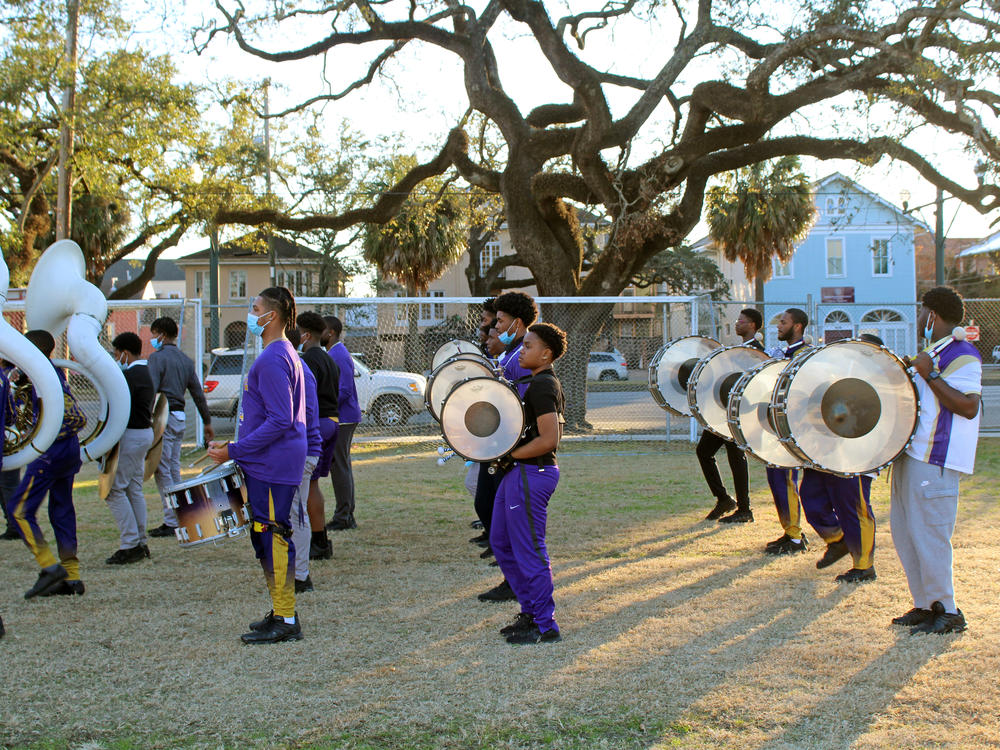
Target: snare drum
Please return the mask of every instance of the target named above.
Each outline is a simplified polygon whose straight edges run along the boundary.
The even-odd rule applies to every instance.
[[[679,416],[691,416],[687,395],[687,382],[694,368],[700,360],[720,347],[720,343],[713,339],[701,336],[686,336],[672,340],[659,349],[650,362],[648,370],[649,382],[649,391],[658,405],[665,410]]]
[[[804,462],[791,453],[778,436],[771,421],[768,408],[777,378],[789,361],[785,359],[772,359],[762,363],[742,375],[733,386],[730,392],[727,407],[727,423],[733,439],[737,446],[748,454],[772,467],[787,469],[802,467]]]
[[[176,536],[182,547],[191,547],[207,542],[219,541],[249,533],[250,514],[242,472],[234,461],[228,461],[202,473],[197,477],[170,487],[167,491],[167,504],[175,510],[178,521]]]
[[[432,372],[428,379],[425,391],[425,404],[429,412],[434,419],[440,421],[440,411],[446,397],[457,383],[475,377],[494,377],[494,369],[484,358],[466,354],[462,354],[448,359]]]
[[[778,376],[770,405],[776,431],[791,452],[819,470],[843,476],[851,476],[877,471],[889,464],[905,450],[916,428],[919,412],[919,397],[913,377],[900,358],[885,347],[861,340],[845,339],[803,353],[794,358]]]
[[[525,418],[523,405],[515,387],[507,381],[488,377],[478,377],[455,384],[441,406],[441,426],[444,439],[457,455],[467,460],[486,462],[505,456],[518,445],[525,428]]]
[[[488,359],[484,357],[481,348],[476,344],[469,341],[458,339],[454,339],[446,342],[438,348],[433,357],[431,369],[435,370],[442,364],[449,359],[460,354],[476,354],[488,363]]]
[[[735,384],[745,372],[768,359],[768,355],[756,348],[738,345],[717,349],[699,361],[692,371],[687,383],[688,404],[692,414],[704,428],[727,440],[732,439],[727,420],[727,409],[730,392]]]

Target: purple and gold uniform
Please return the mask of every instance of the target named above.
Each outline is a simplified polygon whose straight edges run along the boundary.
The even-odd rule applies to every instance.
[[[786,535],[793,540],[802,539],[800,495],[798,485],[799,473],[797,469],[781,469],[767,466],[766,476],[781,525]],[[806,348],[805,342],[801,340],[785,348],[783,356],[789,360]]]
[[[554,618],[553,582],[546,541],[547,505],[558,483],[559,473],[554,451],[541,456],[515,461],[511,469],[504,474],[496,494],[490,530],[490,544],[500,568],[516,596],[522,611],[532,616],[539,631],[559,630]],[[561,417],[564,406],[561,385],[550,368],[535,375],[527,385],[524,399],[527,430],[522,445],[538,435],[537,418],[545,414],[555,413]]]
[[[229,455],[245,472],[248,498],[253,516],[251,539],[264,572],[271,597],[275,616],[290,618],[295,615],[294,570],[294,545],[291,540],[290,510],[295,493],[302,478],[308,448],[305,385],[303,367],[297,354],[287,339],[278,339],[267,345],[251,367],[246,379],[240,416],[239,440],[229,445]]]
[[[64,420],[56,439],[46,451],[27,466],[23,477],[8,504],[8,510],[19,531],[40,567],[48,568],[59,563],[66,569],[68,582],[80,580],[77,552],[76,518],[72,495],[73,478],[82,466],[77,432],[86,425],[86,418],[77,405],[62,370],[56,369],[64,394]],[[48,515],[54,533],[59,561],[52,553],[37,522],[37,511],[47,494],[49,498]],[[37,414],[39,404],[32,388],[29,396]]]
[[[852,556],[855,569],[866,570],[872,567],[875,542],[875,519],[870,503],[870,490],[873,476],[843,477],[813,469],[804,469],[799,489],[806,518],[827,544],[832,544],[843,540]]]

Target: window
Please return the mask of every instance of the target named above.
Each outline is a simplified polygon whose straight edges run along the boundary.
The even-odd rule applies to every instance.
[[[444,305],[439,303],[431,304],[420,304],[420,320],[423,322],[436,322],[444,320]],[[426,296],[431,297],[444,297],[443,291],[428,291]]]
[[[484,276],[493,263],[501,257],[501,246],[500,242],[494,241],[486,243],[480,254],[480,275]],[[506,268],[497,275],[501,279],[506,278]]]
[[[772,258],[772,265],[773,269],[772,274],[773,278],[793,278],[793,259],[791,258],[786,262],[781,261],[777,256]]]
[[[209,298],[210,288],[210,272],[206,271],[195,271],[195,283],[194,296],[205,300]]]
[[[847,202],[846,196],[840,195],[841,196],[827,197],[825,203],[825,213],[829,216],[841,216],[845,214]]]
[[[242,300],[247,298],[247,273],[243,270],[238,271],[230,271],[229,276],[229,300]]]
[[[889,239],[878,239],[873,241],[872,250],[872,272],[873,276],[887,276],[891,275],[891,264],[889,243]]]
[[[303,270],[289,271],[277,271],[276,278],[276,282],[278,286],[286,287],[295,296],[310,296],[312,289],[312,272]]]
[[[832,238],[826,240],[826,257],[827,277],[841,277],[845,276],[844,250],[844,241],[840,238]]]

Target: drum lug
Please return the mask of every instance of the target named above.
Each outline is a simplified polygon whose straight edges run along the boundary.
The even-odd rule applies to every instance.
[[[183,543],[189,541],[189,535],[186,527],[179,526],[175,530],[175,534],[179,541]]]
[[[204,536],[200,524],[195,524],[195,529],[197,534],[199,538],[203,538]]]

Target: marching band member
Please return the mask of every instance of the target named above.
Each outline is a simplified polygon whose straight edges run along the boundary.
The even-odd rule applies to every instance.
[[[982,382],[982,361],[976,346],[964,340],[964,330],[956,329],[964,318],[964,302],[951,287],[937,287],[924,294],[917,324],[929,346],[907,363],[916,370],[920,409],[918,425],[904,455],[897,459],[892,469],[890,522],[893,541],[906,575],[914,607],[891,622],[898,625],[914,626],[911,631],[940,634],[965,630],[966,618],[955,603],[952,569],[953,555],[951,541],[957,514],[960,475],[973,473],[979,429]]]
[[[6,470],[0,469],[0,504],[6,525],[4,533],[0,535],[1,540],[18,540],[22,537],[17,530],[16,525],[8,513],[7,506],[9,501],[20,482],[20,469]],[[3,398],[0,408],[9,420],[10,416],[11,399],[9,377],[15,365],[5,360],[0,360],[0,388]],[[0,455],[0,462],[2,462],[2,455]]]
[[[86,418],[77,405],[62,369],[55,368],[64,392],[64,419],[56,440],[44,453],[28,465],[21,481],[8,504],[8,509],[27,545],[41,568],[37,581],[24,595],[27,600],[38,595],[83,595],[86,589],[81,579],[77,554],[76,516],[72,498],[73,478],[82,466],[77,432],[86,425]],[[43,536],[36,518],[38,509],[47,494],[49,499],[48,513],[55,537],[59,559],[54,556]],[[24,335],[47,357],[51,357],[56,343],[51,334],[43,330],[33,330]],[[37,414],[39,406],[33,388],[29,394]]]
[[[294,571],[295,551],[291,540],[290,509],[304,471],[307,448],[304,375],[302,363],[284,333],[295,319],[295,303],[289,291],[282,286],[264,289],[254,300],[247,321],[249,332],[262,338],[264,347],[247,374],[241,407],[239,439],[233,443],[211,442],[208,455],[218,463],[234,459],[244,472],[248,498],[252,513],[251,540],[263,570],[272,601],[272,609],[265,618],[250,625],[250,631],[240,637],[244,643],[267,643],[302,639],[302,633],[295,607]]]
[[[520,366],[532,373],[523,397],[525,409],[526,433],[521,442],[510,454],[513,464],[503,475],[497,492],[490,532],[490,542],[500,567],[521,606],[521,611],[513,623],[500,630],[509,643],[530,644],[561,641],[560,630],[554,618],[553,582],[546,542],[547,505],[558,483],[559,471],[555,456],[561,436],[564,401],[561,385],[551,366],[566,351],[565,333],[554,325],[543,323],[529,327],[519,354]]]
[[[148,358],[148,368],[155,393],[162,392],[168,400],[169,410],[168,421],[162,437],[161,460],[155,475],[163,510],[163,524],[149,531],[151,537],[174,537],[177,524],[176,511],[167,504],[169,487],[181,482],[180,465],[181,446],[185,430],[185,391],[189,392],[204,423],[205,438],[210,441],[214,435],[203,387],[192,360],[177,347],[178,325],[172,318],[162,317],[153,321],[150,327],[153,337],[150,342],[154,351]]]
[[[496,326],[499,341],[505,348],[498,358],[498,362],[502,367],[502,376],[515,385],[522,400],[528,385],[522,379],[532,373],[519,364],[519,356],[528,327],[534,323],[538,314],[537,305],[531,296],[519,291],[512,291],[500,295],[494,299],[493,306],[496,311]],[[477,516],[492,520],[500,477],[495,474],[489,474],[487,464],[481,464],[477,485],[475,504]],[[506,580],[478,596],[479,601],[507,601],[515,598],[515,593]],[[484,523],[484,531],[489,539],[490,525]]]
[[[140,358],[143,341],[134,332],[123,332],[112,340],[113,355],[123,369],[130,396],[131,409],[128,424],[118,444],[118,464],[107,502],[120,533],[120,548],[105,561],[111,565],[121,565],[141,561],[149,555],[146,539],[147,508],[143,490],[145,458],[153,441],[152,416],[154,392],[146,361]]]
[[[750,507],[749,486],[749,471],[745,453],[731,440],[727,440],[708,430],[704,430],[695,451],[706,481],[717,502],[705,520],[718,520],[722,523],[745,523],[754,521]],[[756,337],[763,322],[761,313],[752,307],[741,311],[734,325],[735,332],[741,337],[742,345],[763,351],[763,346]],[[736,500],[729,496],[721,477],[715,458],[716,453],[724,446],[733,478]]]
[[[354,360],[342,341],[343,325],[339,318],[329,315],[323,319],[327,327],[323,335],[327,338],[324,345],[339,371],[338,394],[338,409],[339,419],[331,469],[331,477],[336,503],[334,515],[326,525],[326,529],[343,530],[358,528],[354,518],[355,502],[355,488],[351,458],[351,446],[355,430],[362,417],[355,381]]]

